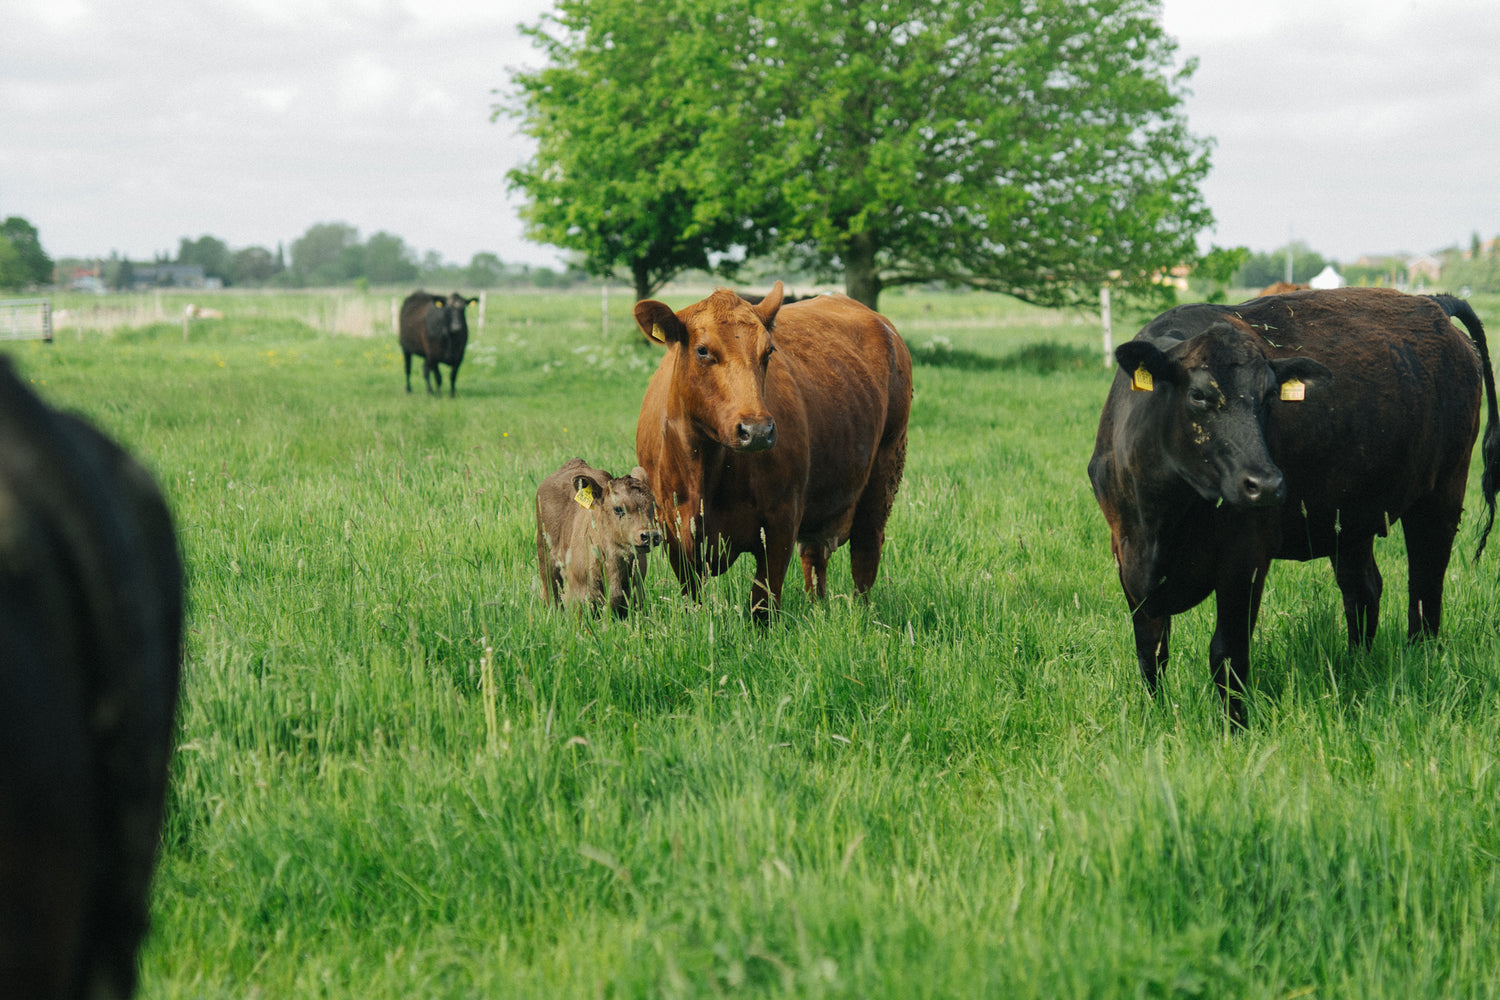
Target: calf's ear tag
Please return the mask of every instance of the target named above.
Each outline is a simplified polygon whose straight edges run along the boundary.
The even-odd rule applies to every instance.
[[[1280,398],[1285,401],[1301,401],[1305,399],[1306,386],[1300,379],[1292,378],[1281,384],[1280,391]]]
[[[651,332],[652,339],[660,343],[666,343],[665,333],[659,324],[653,324]]]
[[[1142,364],[1134,372],[1132,378],[1131,387],[1133,391],[1153,391],[1154,387],[1153,379],[1149,371]]]
[[[574,498],[577,503],[582,507],[586,509],[591,509],[594,501],[594,494],[591,486],[585,484],[577,493]]]

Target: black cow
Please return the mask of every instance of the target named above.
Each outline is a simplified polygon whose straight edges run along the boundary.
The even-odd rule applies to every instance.
[[[465,311],[467,305],[477,302],[477,298],[466,299],[457,292],[448,297],[436,296],[418,290],[407,297],[401,308],[399,340],[404,356],[407,392],[411,392],[410,377],[413,354],[424,358],[423,375],[429,393],[441,392],[440,363],[450,365],[450,397],[456,395],[456,378],[469,339]]]
[[[137,950],[148,926],[147,894],[160,833],[180,671],[183,575],[170,514],[151,476],[119,447],[81,420],[49,409],[16,376],[8,359],[0,357],[0,995],[42,998],[127,997],[135,990]]]
[[[1408,637],[1438,633],[1444,577],[1462,510],[1471,452],[1479,430],[1482,387],[1489,400],[1482,485],[1489,512],[1479,551],[1493,522],[1500,463],[1494,382],[1482,325],[1466,302],[1447,296],[1412,296],[1385,289],[1306,290],[1259,298],[1236,306],[1186,305],[1164,312],[1115,352],[1119,367],[1103,410],[1088,475],[1111,530],[1111,543],[1131,616],[1140,673],[1151,692],[1168,657],[1171,617],[1216,594],[1216,626],[1210,646],[1210,664],[1232,722],[1242,726],[1250,641],[1270,560],[1329,557],[1342,591],[1350,643],[1369,645],[1376,631],[1382,583],[1373,555],[1373,539],[1401,521],[1410,564]],[[1449,317],[1461,319],[1474,341],[1461,335]]]

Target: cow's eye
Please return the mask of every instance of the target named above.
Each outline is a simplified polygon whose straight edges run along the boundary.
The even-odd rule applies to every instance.
[[[625,511],[623,507],[624,506],[616,505],[613,509],[616,516],[622,518],[625,516]]]
[[[1208,402],[1207,396],[1201,389],[1193,388],[1188,391],[1188,397],[1191,404],[1197,407],[1206,407]]]
[[[711,354],[707,347],[701,344],[696,347],[695,352],[697,358],[701,361],[706,362],[711,360]]]

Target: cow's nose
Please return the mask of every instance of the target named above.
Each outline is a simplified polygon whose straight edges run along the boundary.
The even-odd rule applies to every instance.
[[[1278,473],[1248,474],[1242,482],[1242,491],[1246,503],[1255,506],[1267,506],[1277,504],[1283,499],[1285,492],[1284,477]]]
[[[754,452],[771,448],[776,443],[776,429],[774,421],[768,420],[753,423],[739,422],[736,427],[738,450]]]

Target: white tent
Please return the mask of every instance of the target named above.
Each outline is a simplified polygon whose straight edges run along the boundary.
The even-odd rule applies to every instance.
[[[1314,289],[1333,289],[1343,287],[1346,283],[1344,278],[1329,264],[1321,272],[1309,281],[1310,287]]]

